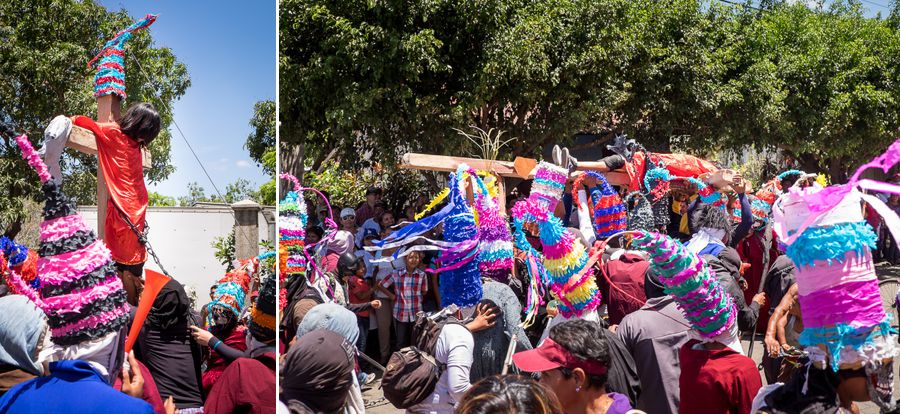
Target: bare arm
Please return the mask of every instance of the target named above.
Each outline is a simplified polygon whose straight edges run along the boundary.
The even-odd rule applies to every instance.
[[[781,326],[780,331],[778,325],[783,318],[786,324],[786,319],[791,310],[797,304],[798,288],[795,282],[788,290],[778,305],[774,310],[769,320],[764,341],[769,352],[770,356],[777,356],[780,346],[785,342],[778,342],[783,340],[784,336],[784,326]],[[776,341],[776,334],[778,338]]]

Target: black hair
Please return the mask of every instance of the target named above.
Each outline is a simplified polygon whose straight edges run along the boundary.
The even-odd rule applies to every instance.
[[[579,359],[599,362],[609,368],[611,360],[609,346],[602,331],[602,327],[598,323],[579,319],[575,319],[562,323],[551,328],[549,335],[551,339]],[[586,387],[599,388],[606,385],[608,374],[599,375],[586,373],[587,381]],[[572,371],[568,369],[561,369],[563,375],[567,378],[571,377]]]
[[[138,142],[143,146],[149,145],[158,135],[160,131],[161,125],[160,117],[158,111],[149,103],[137,103],[130,106],[119,121],[120,128],[123,133],[134,140]]]
[[[322,227],[318,226],[312,226],[307,229],[307,233],[313,233],[320,237],[321,239],[324,235],[324,230]]]
[[[459,414],[505,414],[509,413],[528,414],[559,414],[563,412],[561,405],[554,393],[545,386],[529,378],[517,375],[495,375],[483,379],[474,384],[466,393],[458,405],[455,412]]]
[[[710,204],[704,204],[697,207],[692,217],[692,231],[696,232],[703,227],[721,230],[725,231],[725,238],[724,243],[728,244],[730,240],[733,229],[731,220],[724,210]]]
[[[651,299],[661,297],[666,295],[664,285],[659,281],[659,277],[657,272],[652,268],[651,268],[646,271],[645,276],[645,280],[644,287],[645,295],[647,299]]]

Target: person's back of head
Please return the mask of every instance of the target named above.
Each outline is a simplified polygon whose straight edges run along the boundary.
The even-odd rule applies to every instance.
[[[161,120],[158,112],[152,104],[148,103],[137,103],[130,106],[119,121],[120,128],[123,133],[143,146],[147,146],[157,137],[160,132],[161,126]]]
[[[341,277],[348,276],[352,276],[356,274],[357,270],[361,263],[361,258],[357,256],[352,252],[346,252],[339,257],[337,265],[338,275]]]
[[[657,272],[653,269],[648,269],[645,273],[645,277],[644,290],[647,300],[665,296],[665,287],[659,279]]]
[[[291,348],[285,356],[280,371],[281,400],[294,412],[298,412],[337,413],[342,411],[350,389],[353,384],[352,377],[354,366],[354,349],[352,344],[339,334],[327,330],[321,329],[308,332],[299,338],[297,344]]]
[[[456,414],[495,414],[518,413],[549,414],[558,414],[564,412],[558,400],[551,390],[532,379],[517,375],[498,376],[500,375],[485,378],[473,385],[460,402],[455,410]]]

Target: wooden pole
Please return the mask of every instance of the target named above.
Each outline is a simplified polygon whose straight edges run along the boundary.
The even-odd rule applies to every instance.
[[[105,225],[109,195],[106,180],[98,159],[97,178],[97,218],[98,222],[97,226],[99,238],[105,241]],[[114,94],[109,94],[97,98],[98,109],[97,120],[100,123],[106,123],[115,122],[120,118],[121,104],[121,99]]]

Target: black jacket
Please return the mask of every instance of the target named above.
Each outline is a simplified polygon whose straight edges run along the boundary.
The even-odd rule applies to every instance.
[[[747,306],[744,294],[739,282],[742,278],[740,273],[741,261],[737,251],[731,247],[727,247],[720,252],[718,256],[704,255],[703,259],[707,261],[711,271],[715,273],[716,278],[726,292],[731,296],[735,303],[738,312],[737,317],[738,327],[740,331],[749,331],[753,330],[759,315],[759,303],[753,302]]]

